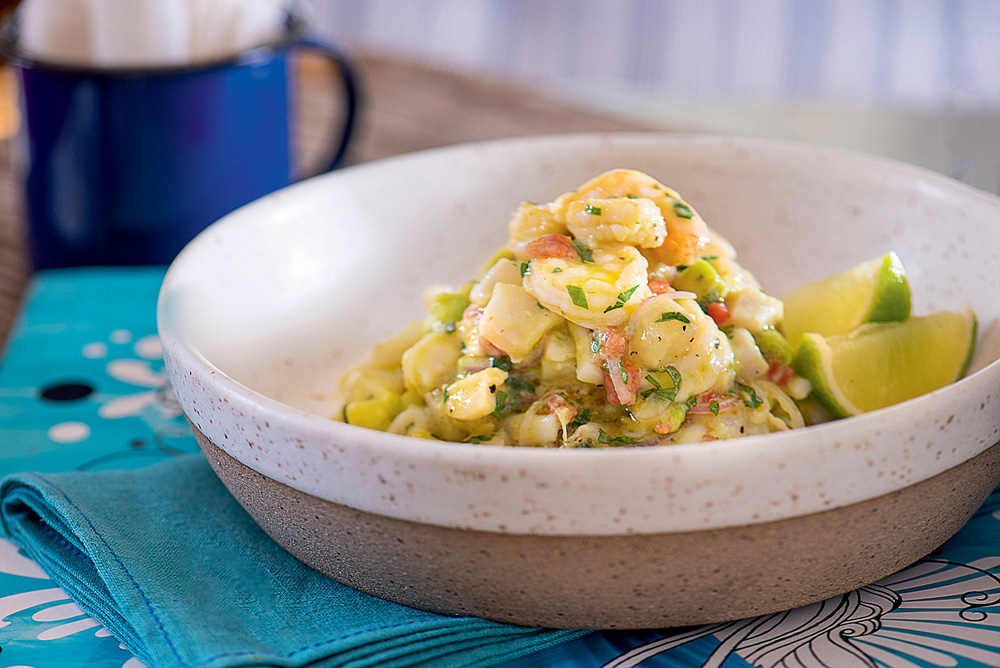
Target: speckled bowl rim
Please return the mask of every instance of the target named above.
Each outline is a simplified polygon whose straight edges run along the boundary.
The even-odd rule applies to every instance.
[[[781,141],[708,135],[679,135],[652,133],[554,135],[475,143],[429,150],[359,165],[291,186],[229,214],[200,235],[178,257],[167,272],[160,295],[158,326],[174,387],[184,386],[184,376],[200,380],[226,398],[230,415],[253,413],[277,419],[277,436],[326,448],[354,450],[357,459],[366,454],[394,465],[402,462],[431,467],[449,466],[454,470],[480,470],[490,477],[500,471],[529,471],[530,483],[541,468],[558,467],[561,476],[578,472],[588,476],[612,463],[636,471],[663,463],[664,458],[678,461],[720,454],[737,463],[753,460],[758,452],[770,459],[783,448],[835,449],[840,432],[880,434],[882,426],[918,416],[939,416],[941,405],[955,405],[957,397],[985,397],[1000,386],[1000,360],[996,360],[954,384],[904,403],[845,420],[796,431],[708,443],[636,448],[556,450],[425,441],[414,449],[413,439],[339,423],[289,406],[257,392],[229,377],[177,335],[163,312],[164,296],[210,240],[237,228],[259,202],[298,197],[316,181],[360,176],[388,165],[418,165],[431,158],[492,149],[501,145],[507,149],[550,147],[584,144],[651,142],[718,147],[720,143],[754,150],[819,153],[836,160],[853,160],[978,199],[1000,210],[999,199],[923,168],[845,150]],[[314,484],[293,479],[240,449],[237,438],[190,410],[183,390],[177,394],[187,415],[215,444],[254,469],[302,491],[362,510],[420,522],[503,532],[553,534],[580,533],[596,535],[657,532],[670,529],[662,523],[628,527],[596,522],[509,524],[495,521],[458,520],[432,512],[400,508],[370,495],[352,496],[349,489],[334,494],[319,492]],[[848,498],[833,499],[819,507],[791,504],[779,514],[678,524],[675,529],[715,528],[780,519],[838,507],[885,494],[951,468],[988,448],[997,439],[984,437],[944,455],[942,465],[922,476],[898,476],[892,483],[865,489]]]

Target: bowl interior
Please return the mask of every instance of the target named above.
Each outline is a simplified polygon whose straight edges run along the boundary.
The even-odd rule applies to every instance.
[[[421,295],[432,283],[459,284],[475,276],[479,266],[505,241],[508,216],[521,200],[548,201],[606,169],[621,167],[643,170],[679,191],[713,227],[735,244],[740,262],[757,276],[768,293],[780,296],[800,285],[895,249],[910,276],[916,315],[971,306],[979,317],[981,335],[971,370],[980,369],[1000,358],[1000,278],[1000,201],[924,170],[859,155],[807,146],[711,137],[652,135],[583,135],[539,138],[456,147],[351,168],[288,188],[235,212],[203,233],[176,261],[161,306],[161,321],[225,374],[267,396],[312,413],[330,415],[337,409],[336,384],[341,372],[377,343],[422,314]]]

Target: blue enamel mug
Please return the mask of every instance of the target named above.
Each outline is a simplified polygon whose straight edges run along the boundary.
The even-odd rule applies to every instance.
[[[291,138],[294,132],[290,118],[290,54],[302,48],[318,52],[335,64],[341,123],[319,172],[332,170],[343,161],[353,134],[359,105],[357,76],[351,63],[328,44],[304,37],[304,23],[292,16],[280,43],[253,48],[225,61],[186,67],[130,69],[90,69],[44,63],[18,50],[16,23],[6,24],[0,37],[0,48],[17,70],[21,85],[21,147],[32,260],[35,269],[88,265],[167,264],[202,229],[236,208],[299,179]]]

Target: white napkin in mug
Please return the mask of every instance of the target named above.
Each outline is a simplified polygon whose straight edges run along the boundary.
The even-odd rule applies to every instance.
[[[54,63],[101,67],[150,67],[192,64],[224,58],[280,38],[290,0],[24,0],[18,10],[19,36],[21,49],[32,57]]]

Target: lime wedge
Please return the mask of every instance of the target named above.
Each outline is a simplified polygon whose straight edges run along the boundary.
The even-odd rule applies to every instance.
[[[893,251],[885,255],[800,288],[783,298],[784,306],[783,331],[794,348],[804,333],[811,332],[826,336],[845,334],[861,324],[871,322],[892,322],[905,320],[910,314],[910,289],[900,260]]]
[[[848,334],[828,337],[810,333],[804,334],[793,360],[796,371],[812,383],[814,397],[837,417],[845,417],[887,406],[930,392],[961,378],[967,369],[975,342],[977,322],[972,310],[967,308],[959,312],[940,312],[927,316],[910,318],[903,322],[865,324]]]

